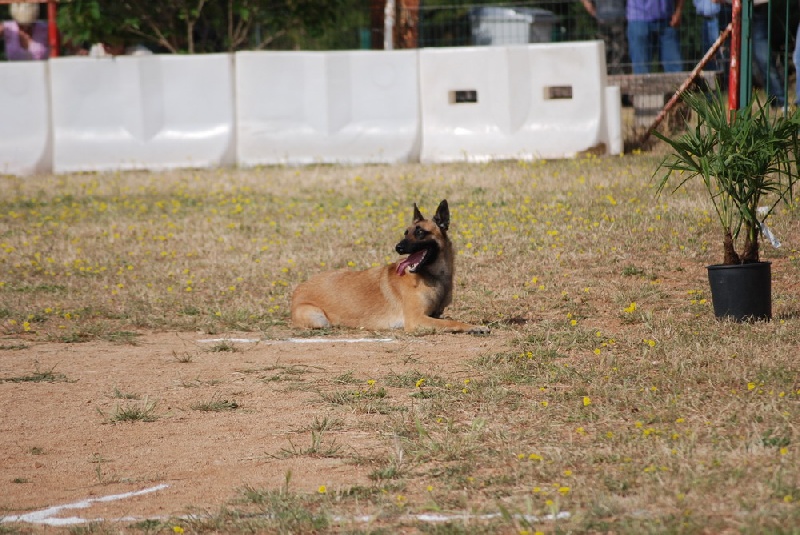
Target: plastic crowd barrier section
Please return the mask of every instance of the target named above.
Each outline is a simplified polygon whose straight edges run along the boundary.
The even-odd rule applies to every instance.
[[[233,72],[232,56],[227,54],[189,56],[122,56],[111,58],[68,57],[50,60],[54,141],[54,171],[58,173],[84,170],[153,169],[231,165],[235,162]]]
[[[241,52],[236,54],[237,131],[237,158],[240,165],[335,163],[392,163],[418,160],[420,142],[417,52],[412,50],[399,51],[303,52]]]
[[[608,122],[619,116],[619,110],[606,109],[611,99],[607,98],[604,53],[602,42],[588,42],[471,48],[425,49],[420,52],[420,92],[422,96],[422,141],[421,160],[425,162],[480,161],[495,159],[526,159],[571,157],[587,149],[605,153],[622,148],[614,126],[609,127]]]
[[[0,174],[25,175],[50,172],[52,164],[52,149],[50,127],[50,108],[48,90],[48,63],[43,61],[35,62],[8,62],[0,64]]]

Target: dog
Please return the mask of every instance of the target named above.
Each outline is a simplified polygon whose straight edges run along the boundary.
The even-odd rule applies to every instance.
[[[425,219],[415,203],[412,224],[405,230],[404,237],[395,247],[396,253],[408,256],[395,263],[362,271],[342,270],[323,272],[298,285],[293,293],[291,303],[291,317],[294,326],[308,328],[326,328],[332,326],[341,326],[371,330],[403,329],[407,332],[424,329],[487,335],[490,329],[440,317],[452,300],[455,252],[447,234],[450,218],[447,200],[442,200],[432,220]]]

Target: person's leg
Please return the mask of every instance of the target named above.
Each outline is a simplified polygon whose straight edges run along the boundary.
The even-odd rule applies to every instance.
[[[783,83],[772,58],[768,34],[768,7],[763,8],[760,6],[753,9],[753,16],[751,20],[752,50],[752,59],[754,70],[760,76],[768,91],[768,98],[774,98],[774,105],[783,106],[785,99]]]
[[[649,72],[651,53],[648,36],[649,35],[648,22],[644,21],[629,21],[627,29],[628,45],[628,50],[632,65],[633,74],[644,74]]]
[[[730,53],[730,36],[720,48],[717,60],[722,72],[720,83],[720,87],[722,91],[726,91],[728,87],[729,79]],[[724,2],[721,5],[721,11],[718,17],[720,28],[726,29],[732,18],[732,9],[730,3]]]
[[[677,29],[670,26],[668,20],[663,20],[658,22],[660,52],[662,65],[664,72],[679,72],[683,70],[683,67],[680,50],[679,35]]]
[[[720,33],[719,26],[719,22],[717,17],[701,17],[702,25],[702,35],[703,55],[708,52],[714,44]],[[704,70],[711,71],[716,71],[718,67],[715,54],[706,65]]]
[[[617,74],[613,58],[613,45],[614,47],[613,39],[610,33],[610,29],[609,25],[602,23],[598,23],[596,38],[603,41],[605,50],[606,68],[608,74]]]
[[[800,24],[798,24],[796,40],[793,58],[794,63],[796,72],[796,84],[795,93],[796,91],[795,104],[800,106]]]
[[[624,74],[623,66],[625,54],[625,34],[624,23],[615,22],[611,24],[605,25],[605,36],[608,49],[607,54],[609,62],[608,71],[611,74]]]

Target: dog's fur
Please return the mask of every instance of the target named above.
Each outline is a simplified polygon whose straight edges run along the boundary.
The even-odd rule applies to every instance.
[[[454,266],[454,249],[447,235],[450,217],[447,200],[442,200],[432,220],[425,219],[415,204],[412,224],[406,229],[404,238],[394,247],[399,254],[409,256],[395,263],[362,271],[342,270],[323,272],[298,285],[292,296],[291,315],[295,326],[309,328],[326,328],[334,325],[375,330],[402,328],[409,332],[421,328],[478,334],[489,333],[487,328],[441,318],[444,308],[452,302]]]

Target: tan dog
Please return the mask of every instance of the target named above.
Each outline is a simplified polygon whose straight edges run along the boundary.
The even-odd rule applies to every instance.
[[[440,318],[445,308],[451,303],[454,271],[454,250],[447,234],[450,219],[447,201],[442,200],[432,220],[425,219],[415,204],[412,224],[405,232],[405,237],[395,247],[397,253],[409,255],[396,263],[363,271],[341,270],[320,273],[297,287],[292,295],[291,314],[294,326],[310,328],[325,328],[335,325],[373,330],[400,328],[410,331],[420,328],[488,335],[488,328]]]

